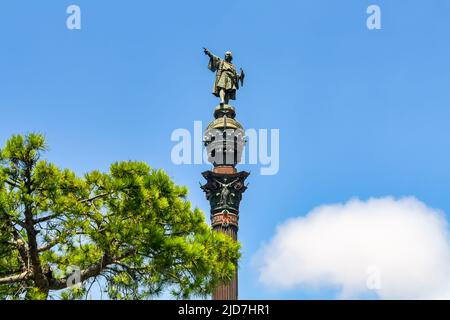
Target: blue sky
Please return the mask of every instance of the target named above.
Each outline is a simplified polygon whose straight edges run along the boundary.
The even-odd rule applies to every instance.
[[[346,201],[353,197],[414,196],[432,207],[450,213],[450,128],[448,124],[450,117],[450,2],[445,0],[373,1],[316,1],[163,1],[16,1],[2,2],[0,13],[0,144],[13,134],[34,131],[45,133],[50,149],[47,157],[61,167],[71,168],[80,174],[98,168],[106,171],[110,163],[119,160],[140,160],[148,162],[152,167],[165,169],[177,183],[188,186],[192,203],[208,214],[208,204],[198,184],[209,165],[174,165],[169,155],[174,144],[170,139],[171,132],[178,128],[193,129],[194,120],[209,122],[217,99],[210,94],[213,76],[207,69],[207,58],[201,50],[204,46],[221,56],[226,49],[233,51],[235,63],[246,70],[246,82],[234,103],[240,121],[248,128],[280,129],[280,171],[275,176],[260,176],[258,165],[242,165],[241,169],[251,171],[250,184],[241,205],[239,238],[243,245],[243,256],[240,267],[240,299],[333,298],[336,290],[331,287],[314,290],[302,287],[284,291],[266,289],[260,282],[252,258],[257,250],[274,235],[276,226],[289,218],[303,215],[319,205]],[[66,7],[71,4],[80,5],[82,12],[82,30],[69,31],[66,27]],[[366,29],[366,8],[371,4],[380,5],[382,12],[382,31]]]

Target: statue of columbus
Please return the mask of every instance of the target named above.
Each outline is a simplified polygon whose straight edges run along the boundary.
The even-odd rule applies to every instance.
[[[216,56],[211,53],[208,49],[204,48],[204,52],[210,59],[208,67],[212,72],[216,72],[216,75],[212,93],[216,96],[220,98],[220,105],[228,104],[229,100],[236,100],[236,92],[239,88],[239,82],[242,87],[243,85],[245,76],[244,72],[241,67],[239,75],[237,72],[236,68],[232,62],[233,57],[231,52],[227,51],[223,60]]]

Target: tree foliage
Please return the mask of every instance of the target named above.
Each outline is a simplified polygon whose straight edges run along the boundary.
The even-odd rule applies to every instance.
[[[46,149],[45,139],[41,134],[13,135],[0,152],[0,299],[37,299],[56,298],[73,299],[86,297],[92,285],[99,287],[111,299],[142,299],[152,297],[169,288],[175,297],[208,296],[219,282],[231,280],[239,255],[239,244],[223,234],[212,231],[205,221],[203,213],[197,209],[193,209],[186,199],[187,188],[175,185],[163,170],[154,170],[142,162],[119,162],[112,164],[108,173],[94,171],[79,177],[69,169],[62,170],[53,164],[41,159],[41,155]]]

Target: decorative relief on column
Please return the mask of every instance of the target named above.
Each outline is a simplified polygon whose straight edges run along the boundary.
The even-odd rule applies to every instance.
[[[225,211],[238,215],[240,202],[242,198],[242,193],[244,193],[247,188],[245,185],[245,180],[249,175],[249,173],[244,171],[232,174],[221,174],[210,171],[202,172],[202,174],[208,182],[200,187],[205,192],[207,200],[209,200],[211,207],[211,215]]]

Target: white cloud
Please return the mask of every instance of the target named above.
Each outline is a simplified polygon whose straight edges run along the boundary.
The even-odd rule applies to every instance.
[[[260,281],[270,288],[287,289],[303,286],[335,286],[340,288],[340,298],[357,298],[362,295],[374,292],[382,299],[411,299],[422,298],[439,299],[450,298],[450,250],[448,229],[444,214],[436,209],[430,208],[413,197],[399,199],[389,198],[371,199],[367,201],[351,200],[344,204],[324,205],[316,208],[305,216],[289,220],[277,228],[277,232],[269,244],[263,246],[257,256]]]

